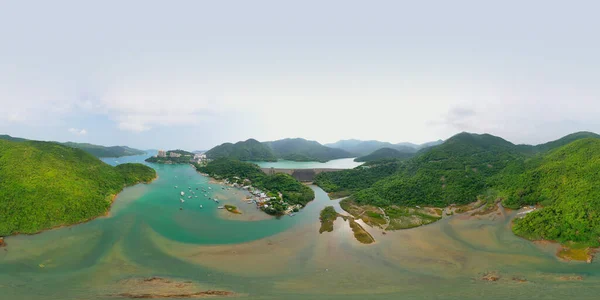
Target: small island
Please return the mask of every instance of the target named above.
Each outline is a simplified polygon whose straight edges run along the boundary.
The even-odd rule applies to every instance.
[[[236,214],[242,214],[242,213],[237,207],[233,205],[225,204],[224,206],[225,210],[231,213]]]
[[[332,206],[326,206],[320,213],[320,218],[321,226],[318,233],[333,232],[334,228],[333,225],[335,220],[339,217],[343,218],[345,222],[348,221],[348,223],[353,232],[353,234],[356,240],[363,244],[371,244],[375,242],[375,239],[359,224],[356,221],[352,216],[347,216],[338,214]]]
[[[203,154],[194,154],[194,153],[178,149],[176,150],[170,150],[166,151],[162,150],[159,150],[157,155],[150,157],[145,160],[147,162],[165,164],[182,164],[197,163],[201,163],[206,160],[206,156]]]

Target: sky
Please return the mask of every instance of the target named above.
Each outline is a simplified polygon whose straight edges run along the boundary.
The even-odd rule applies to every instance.
[[[126,145],[143,149],[208,149],[221,143],[253,138],[264,141],[296,136],[325,143],[348,138],[420,143],[447,138],[461,131],[495,134],[515,143],[539,144],[576,131],[600,131],[600,20],[597,16],[600,6],[597,1],[372,1],[231,1],[227,0],[211,1],[10,1],[0,0],[0,133],[40,140],[88,142],[105,145]]]

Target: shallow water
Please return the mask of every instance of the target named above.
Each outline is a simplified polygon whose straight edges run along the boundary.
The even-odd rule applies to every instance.
[[[318,212],[326,205],[338,206],[321,189],[314,187],[316,199],[294,217],[270,218],[246,221],[246,215],[230,216],[215,207],[231,202],[247,214],[256,213],[256,209],[242,201],[244,194],[236,189],[224,190],[186,165],[151,165],[158,170],[159,179],[148,185],[138,185],[127,189],[118,196],[109,216],[83,224],[49,231],[34,236],[16,236],[7,238],[8,247],[0,250],[0,299],[114,299],[112,295],[133,289],[123,284],[123,279],[159,276],[195,282],[200,288],[231,290],[248,299],[562,299],[597,299],[600,288],[600,266],[596,263],[567,263],[556,260],[552,246],[542,247],[516,237],[509,230],[510,214],[494,214],[483,217],[454,216],[424,227],[384,234],[379,230],[367,228],[377,241],[372,245],[363,245],[355,241],[347,224],[338,217],[334,232],[319,234]],[[496,271],[501,278],[496,282],[481,282],[482,273]],[[203,188],[223,201],[218,204],[205,198]],[[582,276],[583,280],[565,281],[562,276]],[[188,186],[200,197],[188,199]],[[179,191],[186,192],[185,204],[179,202]],[[513,277],[528,279],[525,283],[514,282]],[[132,156],[118,161],[137,160]]]

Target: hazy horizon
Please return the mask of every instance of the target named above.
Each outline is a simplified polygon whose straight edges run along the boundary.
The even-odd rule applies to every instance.
[[[578,1],[567,6],[545,1],[483,3],[479,1],[429,2],[372,1],[304,1],[296,4],[277,1],[221,1],[217,2],[179,1],[174,6],[155,1],[104,1],[100,2],[56,1],[31,4],[15,1],[0,5],[0,106],[0,132],[29,139],[83,142],[105,145],[124,145],[141,149],[177,148],[204,151],[218,144],[254,138],[261,141],[300,137],[325,144],[347,139],[421,143],[447,138],[462,131],[493,134],[516,144],[540,144],[577,131],[600,132],[600,85],[600,40],[594,37],[600,22],[595,15],[600,5],[592,1]]]

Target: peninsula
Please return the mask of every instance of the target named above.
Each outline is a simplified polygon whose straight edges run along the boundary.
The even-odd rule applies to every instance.
[[[68,147],[77,148],[83,150],[97,157],[119,157],[145,154],[145,151],[140,150],[132,148],[125,146],[104,146],[86,143],[65,142],[67,143],[59,143]],[[0,139],[5,140],[16,142],[20,142],[29,141],[28,139],[13,137],[9,135],[0,135]]]
[[[200,172],[218,180],[222,180],[227,184],[247,190],[254,196],[247,201],[252,201],[259,208],[265,212],[272,215],[277,215],[292,214],[302,208],[315,197],[313,190],[300,182],[288,174],[278,173],[270,175],[265,174],[257,165],[233,159],[220,158],[209,162],[204,166],[196,164],[196,169]]]
[[[177,149],[178,150],[168,150],[170,151],[159,150],[157,155],[150,157],[145,160],[146,162],[166,164],[187,164],[195,162],[199,162],[205,156],[201,154],[195,154],[191,152],[186,151]]]
[[[276,161],[280,159],[294,161],[311,161],[326,162],[333,159],[348,158],[353,157],[353,154],[341,149],[327,147],[315,141],[311,141],[299,138],[285,139],[267,142],[260,142],[254,139],[249,139],[245,141],[241,141],[234,144],[230,143],[225,143],[215,147],[206,152],[207,158],[211,159],[224,158],[230,158],[245,161]]]
[[[115,197],[124,187],[152,181],[156,176],[155,170],[142,164],[122,164],[115,167],[108,165],[85,151],[53,142],[23,141],[19,142],[0,140],[0,202],[0,237],[19,233],[32,234],[46,229],[83,222],[107,213]]]

